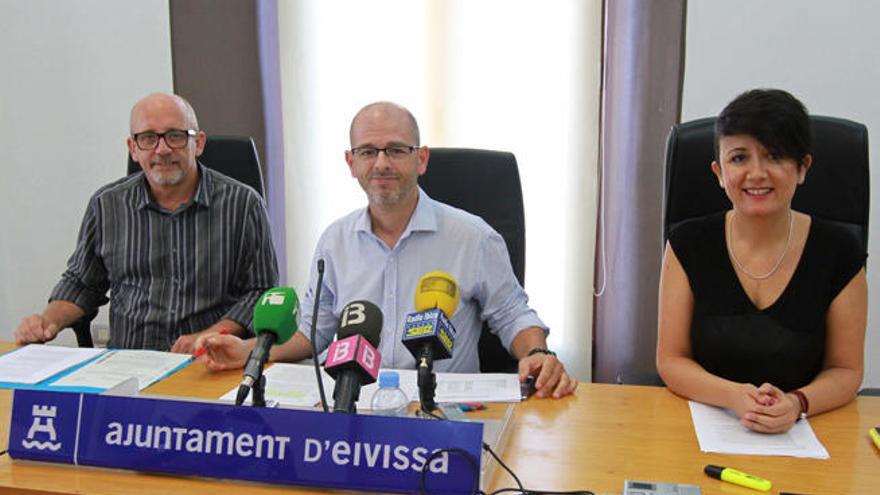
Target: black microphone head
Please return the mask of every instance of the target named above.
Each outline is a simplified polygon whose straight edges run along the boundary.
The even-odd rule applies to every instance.
[[[337,333],[337,339],[343,339],[355,335],[362,335],[373,347],[378,348],[383,322],[383,316],[381,310],[374,304],[368,301],[353,301],[348,304],[342,309],[340,321]]]

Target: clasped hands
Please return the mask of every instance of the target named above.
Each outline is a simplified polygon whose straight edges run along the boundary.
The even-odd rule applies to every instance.
[[[757,432],[768,433],[781,433],[789,430],[799,418],[800,412],[800,403],[794,394],[787,394],[772,384],[764,383],[759,387],[749,384],[742,384],[738,392],[737,405],[734,409],[743,426]]]

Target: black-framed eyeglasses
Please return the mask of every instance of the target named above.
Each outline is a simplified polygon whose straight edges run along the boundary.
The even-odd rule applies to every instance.
[[[158,133],[151,131],[147,131],[131,135],[140,150],[152,150],[157,147],[160,139],[164,139],[167,146],[173,149],[180,149],[186,146],[190,137],[196,137],[197,131],[193,129],[177,130],[179,129],[173,129],[162,133]]]
[[[384,152],[387,158],[393,161],[400,160],[408,156],[414,151],[420,148],[419,146],[399,145],[391,145],[384,148],[378,148],[371,146],[363,146],[350,149],[355,159],[362,161],[371,162],[377,159],[380,152]]]

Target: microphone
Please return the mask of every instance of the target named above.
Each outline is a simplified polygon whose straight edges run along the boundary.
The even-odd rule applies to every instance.
[[[433,270],[420,278],[415,291],[415,312],[406,316],[402,342],[414,357],[417,362],[420,403],[423,410],[429,412],[435,408],[434,397],[436,382],[433,370],[433,361],[451,358],[456,330],[449,319],[454,313],[460,298],[459,288],[455,279],[447,273]]]
[[[337,332],[337,340],[329,346],[325,367],[325,371],[335,379],[334,393],[334,412],[356,413],[355,403],[358,399],[361,387],[376,381],[380,365],[381,355],[376,349],[379,343],[383,320],[382,312],[376,305],[368,301],[354,301],[344,307]]]
[[[294,289],[285,287],[276,287],[265,292],[259,299],[254,309],[254,326],[257,337],[256,345],[249,355],[244,371],[243,376],[236,398],[236,405],[241,405],[247,397],[250,390],[261,379],[264,365],[268,358],[271,347],[276,344],[282,344],[288,341],[297,331],[298,298]],[[255,404],[257,398],[255,390]]]

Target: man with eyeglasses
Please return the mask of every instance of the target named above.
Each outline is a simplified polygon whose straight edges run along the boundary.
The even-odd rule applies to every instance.
[[[420,145],[418,126],[410,111],[394,103],[378,102],[362,108],[353,119],[350,130],[351,149],[344,153],[350,172],[367,194],[368,205],[336,221],[323,234],[316,249],[310,283],[301,304],[300,329],[287,343],[272,348],[271,360],[296,361],[311,357],[309,336],[317,277],[316,260],[323,259],[327,265],[317,323],[316,350],[324,350],[333,338],[343,307],[354,300],[368,300],[380,306],[384,316],[379,350],[384,368],[415,368],[415,360],[401,341],[405,315],[414,311],[413,295],[418,279],[428,271],[441,270],[453,275],[459,283],[461,300],[451,320],[457,332],[452,358],[435,362],[435,370],[445,372],[479,372],[478,343],[484,319],[518,361],[520,379],[535,375],[537,396],[558,398],[572,393],[577,386],[555,354],[547,349],[547,328],[527,303],[527,296],[513,273],[503,238],[480,218],[432,199],[417,186],[417,178],[426,172],[430,149]],[[208,346],[204,360],[209,369],[218,370],[243,366],[255,339],[244,341],[232,336],[205,336],[196,343],[197,348]]]
[[[110,301],[110,348],[156,349],[190,354],[199,335],[223,331],[246,336],[258,295],[277,283],[277,264],[263,201],[253,189],[196,162],[207,141],[190,104],[177,95],[153,94],[138,101],[132,108],[127,150],[143,170],[100,188],[89,200],[76,248],[43,313],[26,317],[15,331],[16,343],[44,342],[54,339],[58,332]]]

